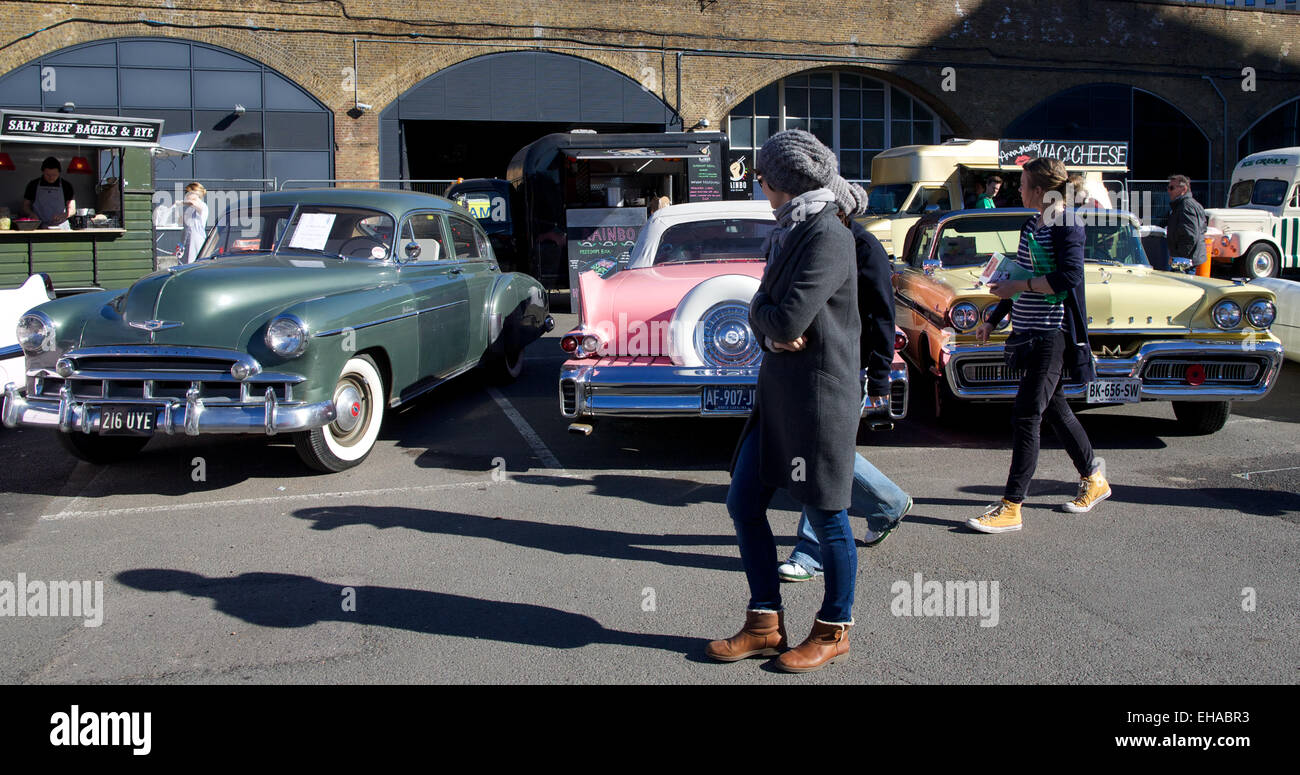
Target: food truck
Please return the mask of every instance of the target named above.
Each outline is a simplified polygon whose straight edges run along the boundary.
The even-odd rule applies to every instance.
[[[726,135],[719,132],[601,134],[576,131],[547,135],[518,151],[508,167],[507,178],[514,191],[515,242],[523,269],[536,277],[549,289],[569,288],[577,295],[579,273],[590,270],[606,276],[626,266],[632,248],[651,211],[657,205],[721,200],[734,197],[727,172],[729,145]],[[740,186],[739,198],[751,198],[747,186]]]
[[[1250,278],[1275,277],[1284,269],[1300,267],[1300,147],[1288,147],[1252,154],[1242,159],[1233,171],[1226,207],[1206,209],[1213,241],[1210,246],[1212,262],[1231,266],[1233,276]]]
[[[123,287],[155,269],[152,211],[153,181],[151,150],[158,147],[164,122],[158,119],[40,112],[0,109],[0,289],[19,289],[32,274],[45,273],[60,296],[87,289]],[[30,184],[43,176],[42,163],[51,156],[60,163],[59,178],[70,185],[75,205],[73,216],[49,229],[50,224],[23,211]],[[48,183],[37,189],[41,202],[32,202],[33,212],[48,213],[57,206],[57,186]]]
[[[955,139],[936,145],[907,145],[882,151],[872,160],[868,213],[856,219],[878,238],[891,256],[901,249],[912,225],[926,212],[955,210],[975,206],[975,184],[996,173],[1002,180],[1002,193],[996,199],[998,206],[1019,206],[1019,177],[1023,164],[1036,157],[1056,157],[1071,171],[1084,175],[1090,197],[1105,209],[1111,206],[1110,196],[1103,184],[1103,176],[1109,174],[1120,177],[1127,173],[1127,142],[1099,142],[1032,140],[981,140]]]

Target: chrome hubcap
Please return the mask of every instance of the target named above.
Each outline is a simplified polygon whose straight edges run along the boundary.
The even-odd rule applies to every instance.
[[[361,423],[365,415],[365,407],[364,396],[361,389],[350,382],[344,382],[336,392],[334,403],[336,411],[336,418],[334,425],[345,436],[355,430]]]
[[[1257,277],[1261,277],[1268,276],[1271,271],[1271,256],[1267,253],[1261,253],[1256,256],[1254,263],[1254,272]]]

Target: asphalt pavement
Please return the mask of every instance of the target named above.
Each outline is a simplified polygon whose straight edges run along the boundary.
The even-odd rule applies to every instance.
[[[73,461],[45,430],[0,430],[0,681],[8,683],[480,682],[493,683],[1023,683],[1293,683],[1300,679],[1300,435],[1300,368],[1289,362],[1271,396],[1256,404],[1237,404],[1226,428],[1212,436],[1183,436],[1167,403],[1087,409],[1079,415],[1110,474],[1114,496],[1086,516],[1056,510],[1075,493],[1075,473],[1049,431],[1020,533],[977,535],[963,523],[999,497],[1009,462],[1009,408],[976,405],[952,419],[934,419],[916,394],[911,417],[892,431],[860,434],[860,451],[915,497],[915,509],[895,534],[877,548],[860,547],[851,657],[818,673],[794,677],[773,671],[764,659],[714,665],[702,655],[706,640],[732,635],[743,620],[747,592],[725,503],[727,466],[742,423],[731,419],[601,422],[591,436],[571,435],[557,408],[558,338],[576,319],[559,313],[555,332],[526,351],[524,377],[498,389],[471,373],[388,417],[378,446],[361,467],[335,475],[310,474],[284,438],[159,438],[131,463],[101,467]],[[3,590],[22,573],[27,580],[103,582],[102,624],[88,628],[84,617],[4,615]],[[801,640],[810,627],[824,588],[819,580],[783,586],[791,638]],[[792,547],[797,507],[779,497],[770,514],[782,553]]]

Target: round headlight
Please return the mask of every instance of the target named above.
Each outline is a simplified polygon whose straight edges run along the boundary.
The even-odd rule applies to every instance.
[[[964,332],[975,328],[979,320],[978,308],[971,302],[960,302],[950,309],[949,316],[953,326],[958,332]]]
[[[1222,329],[1230,329],[1240,325],[1242,318],[1242,311],[1239,305],[1235,302],[1231,300],[1225,300],[1220,302],[1213,308],[1212,315],[1215,325]]]
[[[984,322],[989,322],[997,305],[998,304],[991,304],[984,310],[983,317]],[[1010,324],[1010,314],[1004,316],[995,329],[997,331],[1005,330]]]
[[[1276,314],[1276,309],[1273,303],[1264,299],[1260,299],[1253,302],[1247,307],[1246,314],[1247,319],[1251,326],[1258,328],[1268,328],[1274,322]]]
[[[48,352],[54,350],[55,340],[55,329],[51,320],[44,313],[35,312],[22,316],[16,329],[16,334],[18,342],[26,353],[34,354],[44,351]]]
[[[762,353],[758,339],[751,330],[748,321],[748,304],[735,301],[725,301],[714,306],[702,315],[695,332],[695,345],[702,360],[713,366],[734,368],[753,366],[761,359]]]
[[[268,326],[265,338],[265,343],[272,352],[282,357],[289,358],[299,357],[306,348],[308,341],[308,332],[303,322],[293,316],[285,315],[272,320]]]

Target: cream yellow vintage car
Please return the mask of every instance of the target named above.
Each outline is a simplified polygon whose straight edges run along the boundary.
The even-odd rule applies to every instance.
[[[1066,385],[1067,398],[1092,403],[1171,401],[1175,415],[1187,433],[1208,434],[1224,427],[1232,402],[1260,400],[1272,389],[1283,359],[1283,347],[1269,330],[1276,316],[1275,293],[1254,283],[1231,282],[1151,269],[1141,246],[1139,221],[1127,211],[1083,211],[1087,221],[1085,251],[1089,337],[1096,363],[1097,381]],[[923,376],[930,375],[937,415],[951,415],[963,401],[1011,400],[1016,392],[1018,375],[1005,369],[1002,350],[1010,326],[1005,322],[986,345],[977,344],[973,331],[999,301],[980,282],[982,270],[993,254],[1015,255],[1021,227],[1034,211],[1023,209],[959,210],[924,216],[910,231],[894,276],[897,324],[908,336],[904,357]],[[927,392],[927,386],[915,382],[918,395]]]

